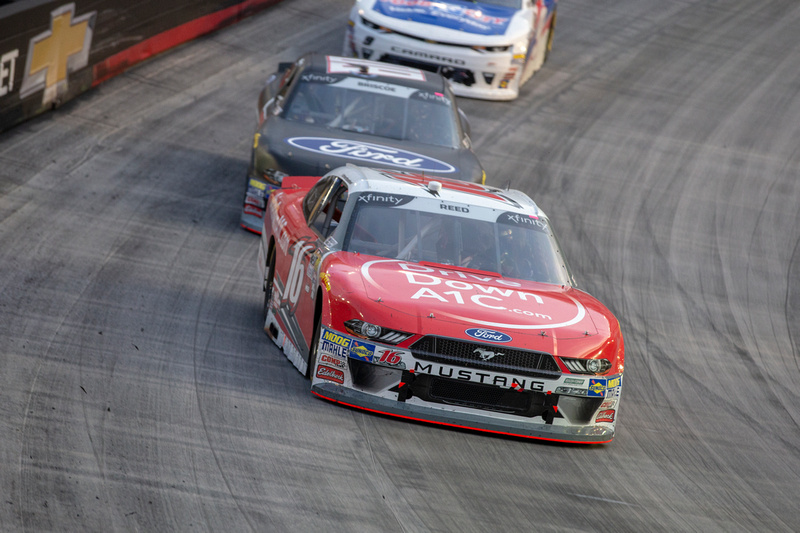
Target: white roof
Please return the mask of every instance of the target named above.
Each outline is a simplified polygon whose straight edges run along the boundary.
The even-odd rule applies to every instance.
[[[348,164],[333,170],[329,173],[343,178],[348,182],[350,194],[365,191],[379,191],[383,193],[398,194],[429,198],[434,196],[449,202],[467,204],[537,216],[546,216],[538,207],[532,199],[519,190],[498,188],[460,180],[410,172],[370,168]],[[430,186],[431,181],[441,183],[441,187],[438,191],[436,186]]]

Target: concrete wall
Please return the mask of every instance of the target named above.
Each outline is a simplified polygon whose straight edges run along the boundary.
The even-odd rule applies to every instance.
[[[0,132],[28,118],[53,108],[145,59],[177,45],[235,22],[280,0],[145,0],[134,2],[126,0],[81,0],[69,1],[24,0],[13,2],[0,2]]]

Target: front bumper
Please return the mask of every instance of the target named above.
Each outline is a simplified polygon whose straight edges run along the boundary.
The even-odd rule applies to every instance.
[[[344,54],[362,58],[397,64],[439,73],[450,80],[453,91],[457,96],[495,100],[512,100],[518,96],[520,75],[524,62],[524,56],[515,58],[512,47],[505,51],[490,52],[476,50],[470,47],[428,42],[396,33],[389,33],[366,26],[360,17],[347,30]]]
[[[608,443],[614,438],[622,384],[621,374],[598,378],[549,370],[541,363],[552,358],[549,354],[531,352],[520,365],[534,365],[517,371],[483,362],[467,362],[462,351],[460,356],[448,348],[436,355],[427,348],[423,337],[407,348],[372,343],[323,327],[312,379],[312,392],[321,398],[373,412],[449,426],[507,435],[573,443]],[[464,341],[444,342],[458,352]],[[468,353],[478,352],[481,344],[468,343]]]
[[[496,419],[483,415],[432,408],[405,402],[394,401],[344,387],[331,382],[322,382],[313,384],[311,389],[314,394],[321,398],[348,406],[416,421],[420,421],[457,428],[467,429],[504,435],[540,439],[568,443],[607,443],[613,440],[615,433],[614,429],[602,426],[578,427],[533,424],[527,421],[516,421],[505,419]]]

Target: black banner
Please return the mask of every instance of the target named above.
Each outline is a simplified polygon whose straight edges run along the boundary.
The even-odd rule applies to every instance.
[[[34,115],[53,108],[143,60],[177,45],[235,22],[280,0],[146,0],[131,2],[127,0],[78,0],[72,1],[23,0],[14,2],[0,2],[0,132]]]

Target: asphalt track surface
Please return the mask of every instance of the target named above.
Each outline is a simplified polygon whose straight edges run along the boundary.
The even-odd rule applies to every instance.
[[[0,136],[0,529],[6,531],[576,531],[799,531],[800,481],[800,148],[800,5],[795,1],[574,0],[561,2],[554,52],[514,103],[461,102],[472,120],[474,142],[493,184],[508,182],[530,194],[550,215],[581,285],[619,315],[626,338],[627,362],[618,437],[608,446],[571,446],[500,437],[396,420],[341,407],[312,397],[307,383],[261,332],[256,237],[237,227],[258,91],[276,64],[310,50],[339,53],[348,1],[289,0],[251,19],[147,62],[72,103]]]

